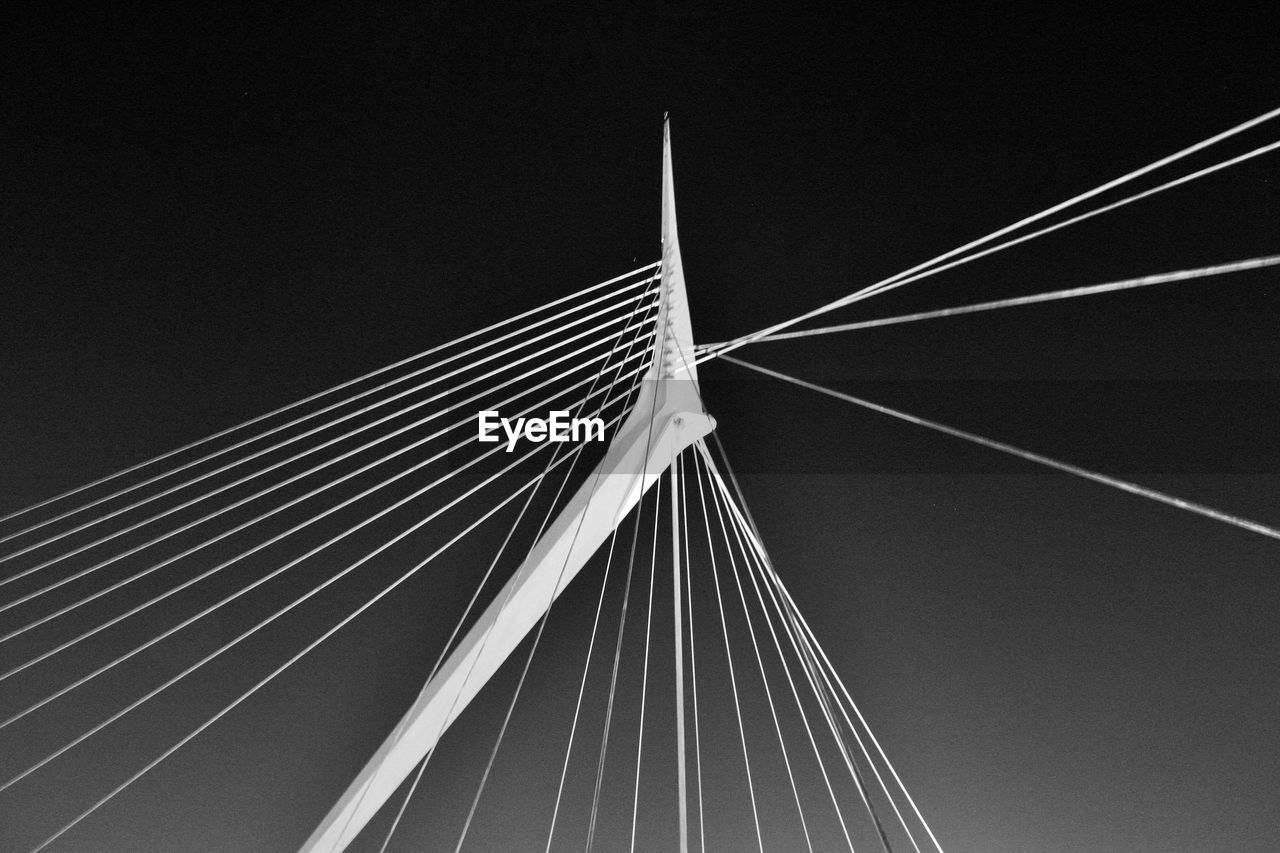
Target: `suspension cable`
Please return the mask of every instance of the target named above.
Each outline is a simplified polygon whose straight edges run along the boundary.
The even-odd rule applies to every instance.
[[[571,556],[582,529],[586,516],[584,511],[579,517],[567,551],[540,617],[538,627],[501,727],[499,731],[454,852],[459,853],[463,844],[520,695],[547,624]],[[553,512],[568,481],[567,476],[548,509],[538,534],[539,539],[551,521]],[[604,468],[597,467],[587,499],[588,505],[595,496]],[[630,397],[636,386],[634,380],[626,395]],[[486,631],[485,642],[490,637]],[[614,376],[615,385],[619,376]]]
[[[609,535],[609,545],[598,602],[593,620],[592,630],[584,663],[568,742],[557,788],[557,793],[544,853],[550,853],[551,846],[560,809],[572,749],[578,726],[591,660],[595,646],[616,544],[618,527],[616,523]]]
[[[739,528],[758,556],[758,565],[768,581],[786,601],[792,622],[802,626],[804,630],[800,635],[804,644],[810,651],[820,653],[826,665],[823,671],[823,679],[831,690],[831,679],[838,684],[845,699],[854,712],[885,765],[892,775],[899,789],[910,805],[917,819],[925,829],[936,849],[942,853],[942,847],[890,760],[839,676],[777,572],[770,559],[757,530],[730,464],[721,444],[720,450],[729,474],[742,504],[742,511],[732,502],[728,503],[732,516],[736,518]],[[870,757],[844,707],[840,705],[841,712],[863,751],[874,771],[875,763]],[[727,490],[717,470],[711,469],[719,488]],[[894,804],[895,812],[906,826]],[[880,780],[882,787],[887,791],[884,781]]]
[[[684,454],[679,457],[681,492],[681,525],[684,550],[686,557],[685,565],[689,566],[686,602],[689,632],[690,682],[691,687],[694,725],[695,760],[698,802],[699,840],[699,853],[706,853],[704,804],[702,774],[701,740],[697,686],[696,654],[694,628],[694,609],[692,595],[692,571],[691,564],[692,556],[689,543],[689,529],[687,513],[688,497],[688,484],[684,468]]]
[[[891,845],[879,816],[871,800],[867,785],[841,734],[824,693],[815,682],[808,669],[805,655],[791,637],[793,647],[830,732],[840,752],[865,808],[876,830],[884,853],[891,853]],[[758,571],[761,558],[754,545],[748,549],[749,538],[744,537],[744,522],[717,471],[714,480],[716,493],[730,511],[729,516],[735,539],[747,562],[747,571],[768,619],[768,607],[756,581],[753,564]],[[854,728],[854,735],[881,788],[914,846],[916,842],[873,761]],[[707,459],[708,465],[715,469],[708,452]],[[843,817],[837,804],[837,811],[843,824]],[[779,655],[783,654],[779,642]],[[772,632],[772,620],[769,624]],[[779,609],[780,618],[783,612]],[[775,633],[774,640],[778,641]],[[814,742],[815,753],[817,748]]]
[[[3,642],[136,580],[195,551],[221,540],[388,461],[402,455],[470,422],[470,417],[464,419],[325,483],[306,493],[233,528],[210,538],[141,572],[87,596],[83,599],[0,637]],[[0,606],[2,612],[93,573],[106,566],[184,531],[204,521],[306,477],[336,463],[429,422],[443,412],[436,412],[389,434],[296,475],[205,516],[59,580],[25,596]],[[611,357],[611,353],[602,354],[575,365],[557,375],[510,396],[496,405],[501,406],[580,371],[597,361]],[[604,342],[608,338],[541,365],[486,392],[474,395],[460,405],[478,400],[497,389],[529,377]],[[587,383],[590,376],[542,401],[549,402]],[[463,445],[465,441],[431,457],[427,462],[433,461]],[[644,327],[646,320],[625,328],[623,332]]]
[[[853,845],[846,823],[811,726],[780,641],[776,632],[766,604],[752,568],[754,553],[748,548],[739,531],[737,519],[730,512],[727,528],[720,510],[721,501],[727,506],[731,501],[728,495],[718,488],[712,492],[727,549],[732,557],[733,551],[728,538],[728,530],[732,529],[735,541],[742,556],[747,575],[756,594],[779,659],[782,664],[792,696],[800,713],[805,730],[848,846],[852,853]],[[737,561],[732,559],[736,579],[738,570]],[[698,450],[702,453],[708,453],[704,442]],[[744,613],[747,605],[744,594],[742,595]],[[743,591],[739,580],[740,596]]]
[[[578,726],[592,656],[598,633],[606,591],[614,555],[617,536],[617,527],[610,533],[609,544],[600,594],[594,616],[587,653],[585,658],[574,710],[568,743],[566,744],[565,755],[557,787],[557,793],[544,853],[549,853],[559,815],[572,749]]]
[[[189,742],[343,627],[348,624],[428,564],[436,557],[488,519],[521,493],[535,484],[532,480],[494,506],[426,558],[289,659],[179,741],[96,802],[30,852],[38,853],[55,841],[183,746]],[[526,459],[546,445],[540,445],[522,458]]]
[[[1106,485],[1274,539],[1280,539],[1280,529],[1224,512],[1205,505],[1186,500],[1143,486],[1066,463],[998,441],[874,403],[732,357],[726,356],[725,360],[770,376],[915,424],[922,426],[1064,472]]]
[[[656,582],[657,534],[660,519],[661,501],[661,487],[655,483],[654,489],[653,532],[651,543],[651,571],[647,605],[646,622],[638,728],[636,766],[634,780],[629,853],[635,853],[635,847],[638,817],[638,807],[640,780],[643,752],[644,732],[649,666],[651,647],[651,633],[654,593]]]
[[[597,822],[599,802],[611,723],[631,584],[633,574],[644,495],[642,491],[635,509],[636,513],[628,564],[628,571],[613,665],[606,717],[598,761],[586,849],[590,853],[593,844]],[[648,468],[653,447],[653,429],[657,406],[657,394],[655,393],[651,402],[646,431],[646,442],[641,471],[643,477]],[[663,338],[658,342],[657,353],[663,352],[667,346],[669,323],[663,326]],[[634,846],[634,828],[631,841]],[[640,760],[637,756],[637,769]]]
[[[1161,284],[1199,279],[1213,276],[1253,270],[1280,265],[1280,254],[1203,267],[1143,276],[1094,285],[1046,292],[967,305],[803,330],[784,332],[756,339],[753,343],[784,340],[873,328],[916,321],[942,318],[1002,308],[1022,306],[1084,296],[1096,295]]]
[[[502,556],[529,507],[537,491],[555,459],[557,454],[553,454],[552,460],[549,460],[547,468],[539,478],[539,483],[529,495],[521,509],[516,521],[509,530],[503,542],[498,549],[485,574],[475,591],[419,691],[418,698],[423,695],[445,659],[466,620]],[[419,762],[415,776],[404,797],[397,813],[385,835],[379,853],[384,853],[410,801],[420,782],[434,750],[434,745]],[[637,335],[628,346],[627,352],[619,364],[610,387],[617,384],[622,376],[622,367],[632,359],[631,351],[635,344],[646,341],[654,335],[654,331],[644,335]],[[610,537],[610,546],[601,589],[601,596],[596,615],[596,627],[598,623],[613,555],[614,542],[616,535],[616,526]],[[402,719],[393,737],[398,741],[402,735],[407,719]],[[659,301],[655,300],[646,313],[645,322],[651,320]],[[586,667],[588,667],[595,638],[595,627],[593,627],[592,641],[588,651]],[[586,671],[584,667],[583,683],[579,693],[578,706],[581,707],[582,691],[585,687]],[[630,393],[634,393],[640,373],[634,375]],[[566,473],[565,483],[572,472],[572,466]],[[545,518],[538,535],[540,537],[546,523]],[[559,491],[552,503],[553,508],[559,498]],[[569,748],[572,748],[573,734],[571,730]],[[577,709],[575,709],[574,730],[577,723]],[[552,825],[552,833],[554,832],[555,818],[553,814]],[[559,792],[555,809],[559,809]],[[564,775],[562,771],[561,788],[563,786]],[[566,752],[566,771],[569,754]],[[366,793],[362,790],[361,797]]]
[[[720,586],[719,577],[704,491],[702,484],[702,460],[700,455],[695,455],[695,466],[698,472],[697,478],[703,519],[703,526],[707,533],[707,541],[717,602],[729,671],[731,687],[746,772],[759,853],[763,853],[764,849],[754,785],[752,777],[737,685]]]
[[[753,621],[750,615],[744,590],[741,581],[737,558],[729,538],[729,533],[721,508],[717,491],[712,492],[712,502],[730,562],[729,573],[734,580],[739,596],[753,651],[760,673],[775,730],[784,760],[789,782],[800,818],[806,844],[811,853],[813,848],[807,819],[805,815],[796,784],[793,770],[778,716],[762,653],[756,635]]]
[[[512,470],[546,447],[546,443],[541,443],[497,472],[491,475],[439,509],[433,512],[325,581],[313,588],[305,594],[218,648],[137,700],[66,744],[35,764],[0,785],[0,792],[7,789],[111,724],[164,690],[231,648],[331,585],[377,555],[417,530],[433,519]],[[339,627],[361,612],[423,566],[425,561],[404,575],[385,590],[342,622]],[[379,516],[417,497],[416,493],[405,498],[392,507],[382,511]],[[532,485],[532,480],[498,505],[503,506],[526,488]],[[610,420],[610,426],[623,418],[625,412]],[[303,557],[309,556],[324,547],[323,545]],[[300,654],[290,660],[285,666],[298,659]],[[268,679],[282,671],[283,667],[274,673]],[[495,448],[484,455],[495,452],[500,448]],[[463,533],[474,529],[474,524]],[[306,649],[303,653],[313,648],[314,644]],[[565,461],[571,457],[567,456],[560,461]],[[625,395],[613,399],[624,399]],[[487,518],[493,511],[482,517]]]
[[[549,600],[541,615],[540,622],[521,674],[473,801],[465,823],[457,843],[457,850],[461,849],[514,710],[542,636],[569,560],[585,519],[585,512],[579,519],[555,582],[552,586]],[[551,521],[552,516],[577,461],[576,456],[569,471],[551,502],[535,537],[535,541],[541,538]],[[476,664],[480,657],[479,653],[472,658],[472,663],[444,719],[448,719],[452,715],[458,699],[472,675]],[[641,372],[635,372],[631,386],[623,395],[623,399],[630,399],[635,391]],[[594,496],[603,469],[598,468],[588,497],[588,504]],[[487,627],[480,645],[481,652],[486,647],[496,621]],[[621,365],[623,360],[609,387],[616,385],[621,377]],[[504,608],[516,589],[513,585],[508,591],[502,607]],[[603,373],[593,379],[592,390]],[[628,347],[629,354],[632,346],[641,338],[636,338]],[[639,355],[648,354],[644,350]]]
[[[509,361],[482,375],[462,382],[455,386],[353,431],[230,483],[122,530],[54,558],[0,581],[0,587],[24,577],[51,564],[83,551],[240,484],[297,459],[336,443],[349,436],[377,426],[406,412],[441,399],[458,390],[494,376],[522,363],[539,358],[569,343],[600,331],[624,319],[624,315],[603,322],[517,359]],[[491,355],[472,364],[431,380],[421,385],[400,392],[388,398],[254,453],[244,458],[227,464],[141,500],[109,512],[94,519],[0,557],[0,563],[22,555],[180,490],[347,420],[361,415],[441,381],[451,378],[479,364],[509,353],[520,346],[556,334],[558,330],[551,330],[517,346]],[[630,298],[587,316],[592,319],[600,314],[614,311],[632,303],[641,297]]]
[[[606,708],[606,713],[597,764],[592,803],[588,825],[588,833],[585,847],[586,853],[592,850],[597,822],[603,775],[613,712],[623,640],[625,631],[634,566],[634,559],[643,500],[638,503],[634,518],[631,551],[619,619],[619,625],[611,673],[610,687]]]
[[[482,328],[342,383],[218,432],[44,500],[0,517],[0,524],[83,491],[138,470],[275,416],[307,404],[327,395],[438,352],[581,296],[657,267],[660,261],[649,264]],[[304,417],[255,436],[184,466],[188,467],[267,435],[384,388],[401,380],[394,381],[362,393]],[[638,282],[617,289],[613,293],[520,328],[518,331],[551,322],[588,305],[636,286]],[[465,355],[507,338],[509,334],[446,360]],[[5,541],[42,524],[0,538]],[[145,484],[139,484],[103,499],[107,500]],[[75,512],[102,501],[96,501],[71,511]]]
[[[906,283],[905,279],[914,274],[936,266],[940,263],[1084,201],[1235,135],[1280,115],[1279,107],[1218,134],[1043,210],[873,284],[805,313],[726,343],[717,353],[725,353],[769,335],[775,334],[796,324]],[[1265,153],[1260,150],[1247,156]],[[1276,146],[1264,147],[1270,151]]]
[[[229,536],[422,445],[450,430],[467,425],[469,418],[415,441],[407,446],[322,485],[309,492],[148,568],[132,575],[5,635],[0,637],[1,643],[152,573],[206,546]],[[403,472],[317,515],[209,570],[145,604],[135,608],[13,670],[0,674],[1,680],[107,627],[217,572],[240,559],[266,547],[380,489],[470,443],[468,439],[463,439]],[[501,406],[578,371],[582,367],[575,367],[516,394],[497,404]],[[591,381],[588,377],[526,409],[522,414],[527,414]],[[98,569],[123,554],[81,572],[79,576]],[[51,586],[40,592],[55,588]]]
[[[258,587],[334,543],[420,496],[456,474],[471,467],[500,450],[500,445],[473,459],[323,543],[167,630],[161,634],[77,680],[73,683],[0,723],[0,728],[4,728],[164,639],[208,614]],[[394,543],[452,507],[499,475],[494,475],[432,513],[389,542],[279,611],[222,649],[217,654],[284,614]],[[528,458],[527,454],[498,473],[503,473]],[[602,410],[620,399],[626,399],[624,395],[614,397],[604,404]],[[416,469],[412,468],[396,476],[401,478]],[[15,779],[0,786],[0,792],[8,787]],[[364,494],[354,497],[352,502]]]

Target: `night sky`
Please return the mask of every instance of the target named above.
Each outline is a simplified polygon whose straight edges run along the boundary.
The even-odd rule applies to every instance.
[[[168,7],[56,13],[10,22],[0,183],[0,514],[17,509],[659,257],[660,121],[670,111],[683,258],[696,340],[722,341],[802,313],[1280,105],[1273,16],[1261,2],[1193,17],[1000,8],[974,15],[915,8],[759,13],[658,2],[631,13],[531,3],[518,18],[426,4],[319,4],[295,13]],[[713,361],[700,368],[703,393],[773,559],[948,853],[1280,850],[1280,543],[1006,457]],[[1280,279],[1270,271],[739,350],[741,358],[1273,525],[1279,524]],[[410,701],[443,638],[422,589],[224,721],[50,849],[72,851],[271,851],[295,849]],[[1059,233],[827,316],[840,323],[1236,260],[1280,252],[1276,153]],[[236,693],[177,698],[89,757],[53,766],[29,794],[0,793],[0,849],[27,850],[133,771]],[[451,848],[503,708],[494,706],[433,767],[399,837],[407,849]],[[535,736],[511,754],[473,850],[541,850],[544,821],[545,769],[560,753]],[[1135,190],[1278,139],[1275,121],[1137,184]],[[537,719],[562,720],[562,684],[545,674],[530,685]],[[0,732],[2,776],[40,755],[38,726],[17,746]],[[642,812],[642,849],[670,850],[670,813]],[[552,660],[582,646],[571,620],[553,620]],[[578,582],[564,612],[588,612],[598,581]],[[733,826],[708,849],[748,849]],[[457,559],[487,561],[493,531]],[[56,667],[30,688],[61,683]],[[75,703],[55,724],[75,727]]]

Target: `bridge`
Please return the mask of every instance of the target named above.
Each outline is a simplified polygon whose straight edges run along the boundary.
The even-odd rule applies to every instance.
[[[138,821],[167,819],[146,811],[146,786],[192,753],[214,785],[234,785],[237,763],[276,762],[281,784],[305,788],[308,832],[282,841],[280,849],[821,850],[944,851],[946,843],[854,697],[857,679],[838,671],[792,593],[804,568],[775,565],[716,431],[721,428],[700,389],[698,365],[714,360],[1011,457],[1275,540],[1276,527],[1142,484],[919,416],[741,359],[742,347],[1238,275],[1280,265],[1276,254],[870,320],[795,328],[832,312],[1272,152],[1280,143],[1267,144],[1102,204],[1097,199],[1280,115],[1277,109],[820,307],[728,341],[698,344],[682,268],[669,131],[662,134],[661,259],[6,516],[0,529],[0,680],[5,683],[0,813],[24,817],[2,840],[12,850],[114,850],[96,828],[104,813],[128,801]],[[405,684],[403,710],[377,743],[335,744],[329,715],[363,712],[344,672],[384,667]],[[479,441],[477,419],[485,410],[516,418],[593,417],[605,423],[605,439],[552,440],[536,430],[494,443]],[[333,645],[397,607],[418,608],[437,653],[428,661],[397,656],[396,638],[369,634],[335,660]],[[202,751],[211,734],[238,724],[279,728],[282,750],[270,756]],[[307,751],[340,753],[349,772],[341,788],[294,780],[289,757]],[[194,831],[191,849],[227,849],[225,842]],[[427,815],[428,841],[405,825],[410,814]],[[314,717],[328,736],[308,745],[304,731]],[[282,714],[264,719],[262,699],[272,693]]]

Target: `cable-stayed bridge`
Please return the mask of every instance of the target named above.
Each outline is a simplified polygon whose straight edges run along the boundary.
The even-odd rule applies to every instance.
[[[1277,116],[1275,111],[803,315],[721,344],[698,345],[687,309],[668,144],[664,144],[663,256],[655,262],[6,517],[3,560],[4,809],[28,814],[31,836],[4,839],[14,849],[113,849],[94,828],[104,811],[127,804],[145,819],[145,786],[218,730],[254,716],[255,703],[405,594],[425,595],[439,651],[434,661],[396,660],[390,643],[344,665],[394,667],[410,684],[403,718],[353,763],[347,790],[317,791],[308,831],[280,849],[834,849],[943,850],[947,846],[897,770],[787,588],[799,575],[773,563],[716,437],[698,385],[697,364],[718,358],[992,449],[1275,539],[1275,527],[744,362],[730,353],[748,344],[954,316],[1268,269],[1280,256],[1251,257],[1002,300],[804,330],[791,326],[1271,152],[1274,142],[1081,212],[1070,210]],[[524,439],[479,442],[476,422],[481,411],[544,419],[552,410],[602,421],[607,442],[526,432]],[[338,676],[302,687],[290,715],[267,722],[289,742],[310,716],[360,709]],[[430,813],[437,836],[416,839],[403,823],[414,808]],[[288,784],[288,748],[276,756],[222,756],[230,761],[281,761],[281,784]],[[431,771],[444,760],[463,768],[444,790]],[[226,842],[196,839],[190,849],[226,849]],[[220,755],[200,755],[214,779]],[[467,755],[441,755],[466,737]]]

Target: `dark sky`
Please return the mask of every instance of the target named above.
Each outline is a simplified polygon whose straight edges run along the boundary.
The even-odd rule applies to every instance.
[[[654,2],[628,14],[560,4],[527,4],[518,18],[430,4],[321,4],[290,14],[181,6],[54,13],[11,22],[0,180],[0,510],[5,513],[657,258],[660,119],[670,110],[682,244],[695,338],[715,342],[791,317],[1278,106],[1273,14],[1260,2],[1194,17],[1000,8],[976,15],[917,8],[762,13]],[[703,391],[774,559],[949,853],[1179,851],[1280,849],[1278,543],[971,447],[715,362],[702,368]],[[1275,525],[1280,454],[1273,434],[1280,364],[1280,290],[1272,272],[741,350],[743,358]],[[437,634],[413,629],[425,616],[403,606],[393,625],[321,657],[275,698],[247,707],[52,850],[277,850],[295,848],[411,696]],[[1274,254],[1280,216],[1275,155],[831,316],[846,321]],[[128,742],[54,768],[35,794],[1,796],[0,847],[25,850],[120,781]],[[413,830],[430,839],[434,803],[454,827],[479,767],[460,750],[458,777],[435,776]],[[517,795],[544,757],[533,746],[506,774],[511,820],[490,814],[493,843],[526,850]],[[137,754],[158,751],[219,706],[155,712]],[[1170,177],[1278,138],[1266,126],[1162,174]],[[31,755],[0,738],[0,766],[9,754]]]

